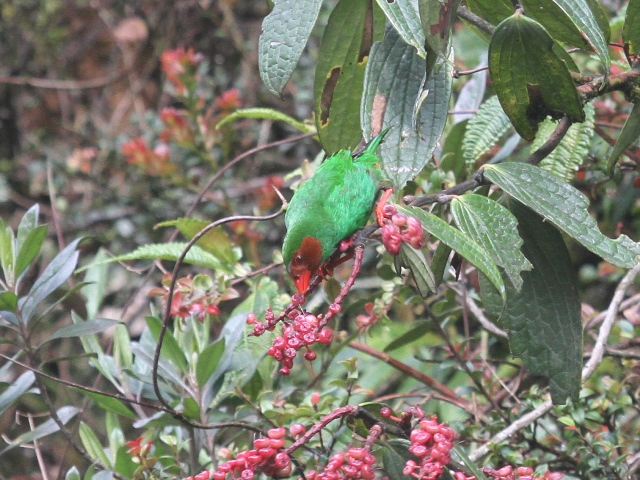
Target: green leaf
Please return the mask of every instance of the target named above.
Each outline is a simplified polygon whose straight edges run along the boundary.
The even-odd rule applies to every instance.
[[[199,387],[202,387],[207,381],[218,365],[221,358],[225,350],[225,341],[222,337],[221,339],[209,345],[199,354],[198,361],[196,365],[196,377]]]
[[[497,96],[492,96],[482,104],[476,115],[472,116],[468,123],[465,134],[462,146],[462,150],[468,171],[473,171],[475,162],[484,155],[496,145],[511,126],[511,122],[501,106]]]
[[[483,473],[481,469],[476,466],[474,462],[473,463],[459,446],[454,446],[451,451],[460,458],[460,463],[463,463],[468,468],[470,473],[476,477],[476,480],[488,480],[486,476]]]
[[[226,116],[216,124],[216,131],[226,125],[239,119],[260,119],[284,122],[304,133],[311,133],[315,132],[315,129],[309,125],[299,121],[294,118],[279,111],[269,108],[248,108],[237,110]]]
[[[400,191],[407,181],[414,178],[430,160],[447,120],[452,80],[452,63],[447,62],[432,74],[423,89],[426,64],[417,54],[414,48],[404,43],[395,30],[388,28],[382,41],[373,45],[365,79],[365,92],[361,109],[362,115],[361,120],[366,137],[370,138],[384,128],[392,127],[379,149],[385,174],[390,179],[396,190]],[[424,90],[428,90],[428,95],[423,103],[417,102]],[[419,107],[415,116],[416,105]]]
[[[518,202],[511,202],[511,209],[518,219],[520,234],[524,240],[523,253],[533,265],[533,269],[522,274],[524,283],[520,294],[507,285],[507,300],[502,315],[503,323],[509,334],[509,341],[513,355],[522,358],[528,370],[535,375],[543,375],[549,378],[552,400],[557,404],[565,402],[567,397],[577,400],[581,384],[582,352],[582,326],[580,304],[576,280],[570,256],[560,233],[552,226]]]
[[[549,115],[553,118],[558,118],[566,114],[575,122],[582,122],[585,117],[581,102],[566,63],[556,55],[553,49],[554,41],[539,23],[517,12],[502,22],[496,29],[489,46],[489,68],[494,88],[502,106],[518,133],[527,140],[533,140],[539,123]]]
[[[398,257],[401,266],[409,269],[417,287],[418,291],[423,298],[427,298],[431,292],[436,293],[437,289],[434,275],[429,267],[422,251],[418,250],[403,242]]]
[[[392,341],[384,348],[384,352],[387,353],[419,340],[424,335],[431,331],[432,327],[432,323],[429,319],[428,321],[421,321],[415,322],[409,330]]]
[[[511,282],[518,292],[522,286],[521,272],[533,268],[520,251],[523,242],[517,232],[517,222],[514,216],[504,207],[498,203],[484,196],[475,194],[465,194],[454,199],[451,203],[451,211],[457,227],[473,239],[487,251],[495,263],[504,269]]]
[[[433,273],[436,281],[436,285],[440,285],[443,280],[445,271],[451,252],[451,248],[441,241],[436,248],[432,258],[431,267]]]
[[[381,12],[371,0],[340,0],[331,15],[323,36],[315,72],[314,93],[315,117],[317,130],[321,144],[326,152],[332,153],[345,148],[354,149],[362,139],[359,115],[366,65],[373,42],[382,38],[384,30],[384,17]]]
[[[18,298],[12,291],[5,291],[0,293],[0,311],[6,311],[10,312],[15,313],[17,308]]]
[[[16,277],[20,276],[36,257],[39,253],[47,234],[47,225],[43,225],[34,228],[28,233],[21,243],[19,241],[18,246],[19,249],[16,261],[15,272]]]
[[[102,408],[107,411],[129,418],[136,420],[138,417],[118,399],[95,392],[73,388],[82,394],[90,398],[98,404]]]
[[[586,104],[585,109],[586,118],[584,123],[572,124],[558,145],[547,157],[543,159],[539,166],[549,172],[568,182],[574,179],[575,173],[588,155],[594,131],[594,121],[595,111],[592,104]],[[545,143],[558,124],[548,119],[540,125],[536,138],[532,144],[531,149],[536,150]]]
[[[79,430],[79,435],[83,445],[89,456],[103,466],[107,467],[111,465],[102,445],[93,431],[86,423],[80,421]]]
[[[510,0],[466,0],[466,3],[469,9],[474,13],[494,25],[497,25],[509,16],[513,14],[514,9],[513,4]]]
[[[87,318],[93,318],[97,316],[104,297],[107,284],[108,265],[104,262],[108,261],[107,253],[104,249],[100,249],[94,259],[93,265],[87,268],[84,280],[87,284],[82,291],[86,299],[86,314]]]
[[[392,479],[397,480],[409,480],[413,478],[412,476],[404,475],[403,471],[408,459],[413,459],[415,462],[415,457],[408,452],[409,442],[405,440],[393,439],[382,444],[382,461],[385,473]]]
[[[378,4],[391,24],[398,33],[405,43],[415,48],[419,57],[426,58],[424,29],[421,24],[421,19],[419,9],[419,4],[425,2],[418,2],[410,0],[398,0],[391,2],[384,0],[377,0]]]
[[[552,37],[556,40],[564,43],[582,48],[591,48],[591,46],[581,33],[578,27],[568,14],[554,1],[544,0],[522,0],[521,4],[524,8],[527,15],[543,25]]]
[[[78,470],[76,466],[73,466],[67,471],[65,475],[64,480],[81,480],[81,477]]]
[[[34,229],[38,226],[39,210],[39,204],[35,204],[28,209],[23,216],[18,227],[17,234],[17,246],[19,250],[22,246],[26,238],[31,232]]]
[[[0,416],[4,414],[7,409],[18,399],[29,390],[35,381],[35,377],[34,373],[30,371],[26,371],[19,376],[12,384],[7,387],[5,391],[0,394]]]
[[[43,343],[38,346],[38,348],[51,341],[56,339],[63,338],[79,337],[84,336],[91,335],[102,332],[121,323],[116,320],[103,318],[99,319],[91,320],[61,328],[48,337]]]
[[[233,249],[233,243],[226,231],[220,227],[216,227],[206,233],[200,238],[196,244],[204,250],[214,255],[224,262],[231,264],[236,262],[239,258]],[[176,227],[189,241],[203,229],[208,226],[211,222],[190,218],[182,218],[163,222],[156,225],[156,228],[161,227]]]
[[[512,162],[495,165],[485,165],[484,176],[503,190],[551,222],[558,228],[590,250],[599,255],[605,260],[617,266],[631,268],[637,263],[637,257],[640,253],[640,246],[625,235],[621,235],[616,241],[604,236],[599,230],[595,219],[588,214],[589,200],[579,191],[552,174],[533,165]]]
[[[456,13],[461,0],[420,0],[419,7],[420,19],[427,46],[430,54],[434,53],[443,59],[447,59],[450,55],[451,46],[450,37],[453,23],[456,19]]]
[[[76,239],[61,251],[49,264],[36,280],[29,293],[26,297],[20,299],[19,306],[22,310],[23,322],[28,323],[38,305],[50,294],[57,289],[71,277],[76,266],[79,255],[79,253],[76,249],[80,239]]]
[[[627,148],[633,144],[640,136],[640,103],[635,103],[620,133],[608,160],[608,170],[610,175],[612,175],[615,166],[619,158]]]
[[[173,334],[167,329],[164,334],[162,347],[161,350],[161,355],[170,360],[175,364],[182,373],[186,373],[188,370],[188,365],[185,353],[179,345]],[[147,316],[145,319],[149,330],[156,342],[158,341],[163,322],[158,318],[154,316]]]
[[[626,13],[625,20],[622,32],[622,37],[625,50],[628,55],[637,56],[640,52],[640,1],[636,0],[630,0],[628,3]]]
[[[300,57],[318,16],[322,2],[321,0],[274,0],[274,7],[270,14],[265,17],[262,26],[262,33],[259,39],[259,65],[260,75],[266,87],[276,96],[280,96]]]
[[[59,426],[51,417],[34,429],[21,435],[12,442],[0,452],[0,456],[18,446],[29,443],[59,431]],[[62,406],[56,413],[63,425],[65,425],[81,410],[74,406]]]
[[[15,238],[13,230],[0,219],[0,265],[4,273],[5,281],[9,286],[13,286],[16,278],[15,271]]]
[[[131,340],[127,328],[124,324],[118,324],[116,328],[114,336],[113,351],[113,358],[116,365],[125,368],[130,368],[133,361],[133,357],[130,346]]]
[[[425,212],[421,209],[413,207],[402,207],[398,206],[398,211],[417,218],[421,223],[424,229],[457,252],[461,256],[474,265],[489,278],[492,283],[504,299],[505,291],[505,286],[497,266],[487,251],[477,243],[469,236],[457,229],[453,227],[443,220],[436,216]]]

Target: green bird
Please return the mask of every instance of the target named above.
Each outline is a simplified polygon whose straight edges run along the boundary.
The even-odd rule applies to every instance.
[[[299,292],[305,293],[312,277],[334,251],[340,242],[365,225],[373,209],[380,181],[379,158],[375,153],[388,129],[374,138],[361,152],[354,155],[350,150],[341,150],[327,158],[320,166],[313,176],[299,187],[290,202],[285,215],[285,223],[287,230],[283,245],[283,254],[284,262]]]

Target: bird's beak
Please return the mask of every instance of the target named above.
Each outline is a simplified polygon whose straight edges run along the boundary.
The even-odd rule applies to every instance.
[[[307,291],[311,278],[311,270],[304,270],[298,277],[293,280],[299,293],[303,294]]]

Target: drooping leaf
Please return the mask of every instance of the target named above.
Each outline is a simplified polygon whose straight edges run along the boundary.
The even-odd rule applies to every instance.
[[[315,115],[316,125],[321,144],[326,152],[332,153],[345,148],[354,149],[362,139],[359,112],[363,89],[365,71],[371,47],[375,41],[381,39],[384,32],[384,16],[373,0],[340,0],[331,15],[323,36],[315,72],[314,93]]]
[[[18,254],[16,259],[15,272],[16,277],[20,276],[36,257],[39,253],[47,234],[47,225],[42,225],[31,229],[22,242],[18,242]]]
[[[57,289],[70,278],[76,266],[79,255],[79,253],[76,249],[80,239],[76,239],[55,256],[40,275],[35,282],[27,296],[20,299],[19,306],[22,310],[23,322],[28,323],[39,304],[50,294]]]
[[[296,65],[301,55],[318,16],[322,2],[321,0],[275,0],[273,10],[263,21],[258,50],[260,75],[266,87],[276,96],[280,96]]]
[[[554,41],[539,23],[523,15],[519,11],[498,25],[489,45],[489,69],[495,90],[502,106],[518,133],[527,140],[533,140],[539,123],[547,117],[558,118],[566,114],[576,123],[585,120],[581,102],[566,63],[553,52]]]
[[[451,45],[450,40],[453,22],[456,20],[456,13],[461,0],[420,0],[419,7],[420,19],[427,46],[429,51],[443,59],[449,58]]]
[[[239,259],[233,249],[233,244],[229,236],[222,227],[217,227],[208,231],[196,244],[204,250],[214,255],[226,263],[234,263]],[[208,226],[211,222],[190,218],[180,218],[175,220],[171,220],[159,223],[156,227],[176,227],[186,239],[190,240],[203,229]]]
[[[612,174],[615,166],[619,158],[627,148],[633,144],[640,136],[640,103],[635,103],[620,133],[608,160],[608,168],[609,174]]]
[[[313,127],[297,120],[294,118],[280,111],[269,108],[248,108],[237,110],[226,116],[216,124],[216,129],[219,129],[226,125],[239,119],[243,119],[247,118],[252,119],[260,119],[284,122],[304,133],[311,133],[315,131]]]
[[[594,131],[594,120],[595,112],[592,104],[586,104],[585,108],[586,120],[582,123],[576,124],[572,124],[556,148],[545,158],[540,162],[539,166],[544,169],[567,181],[571,181],[575,177],[575,173],[584,160],[588,155]],[[541,124],[535,139],[531,146],[532,150],[536,150],[545,143],[558,124],[548,119]]]
[[[398,211],[417,218],[421,223],[425,230],[443,242],[476,267],[487,276],[504,299],[505,292],[505,286],[497,266],[490,254],[471,237],[459,230],[453,227],[443,220],[436,216],[428,213],[419,208],[411,207],[398,207]]]
[[[405,43],[415,48],[419,57],[426,58],[426,52],[424,47],[425,41],[419,10],[419,3],[423,0],[398,0],[391,2],[384,0],[377,0],[378,4],[391,24],[398,33]]]
[[[441,135],[447,118],[452,81],[451,64],[447,62],[430,76],[426,84],[427,98],[419,105],[419,109],[414,116],[415,105],[423,91],[426,63],[417,54],[415,49],[405,43],[393,28],[388,28],[382,41],[373,45],[365,79],[365,90],[361,111],[362,116],[361,120],[366,138],[370,138],[384,128],[391,127],[379,150],[383,163],[384,172],[397,190],[401,189],[407,181],[415,177],[429,161]],[[414,124],[418,127],[417,133]]]
[[[220,360],[225,350],[225,340],[223,338],[209,345],[199,354],[198,361],[196,365],[196,379],[200,388],[204,385],[217,367]]]
[[[82,336],[91,335],[102,332],[121,323],[117,321],[117,320],[102,318],[100,319],[90,320],[80,323],[64,327],[56,331],[51,335],[47,337],[45,341],[37,348],[39,348],[48,342],[56,339],[63,338],[81,337]]]
[[[622,33],[622,37],[625,50],[627,56],[631,55],[636,56],[640,53],[640,1],[636,0],[630,0],[627,5],[625,20]]]
[[[73,388],[78,392],[92,399],[101,407],[110,412],[136,420],[138,417],[118,399],[95,392]]]
[[[0,394],[0,416],[3,415],[8,408],[25,393],[30,389],[35,381],[35,374],[31,371],[27,371],[23,373]]]
[[[521,252],[520,248],[523,243],[517,232],[517,222],[514,216],[504,207],[498,203],[484,196],[475,194],[465,194],[454,199],[451,203],[451,211],[457,227],[472,238],[489,253],[496,264],[504,269],[511,282],[517,291],[521,290],[522,284],[521,272],[533,268]]]
[[[401,247],[398,257],[401,265],[409,269],[419,292],[423,298],[427,298],[430,293],[435,293],[437,290],[435,282],[435,278],[422,252],[405,243]]]
[[[180,347],[173,333],[167,329],[164,334],[163,343],[161,350],[161,356],[173,362],[180,371],[184,373],[188,372],[188,366],[184,351]],[[162,325],[161,319],[150,315],[145,318],[149,330],[156,342],[158,341]]]
[[[473,166],[475,162],[497,144],[511,126],[511,122],[501,106],[497,96],[492,96],[482,104],[476,115],[472,116],[467,126],[462,146],[464,156],[468,171],[473,171]]]
[[[503,308],[501,317],[509,336],[509,342],[513,355],[522,358],[528,370],[535,375],[543,375],[549,378],[553,403],[564,403],[567,397],[576,400],[580,391],[582,360],[582,326],[577,284],[569,253],[558,230],[518,202],[511,202],[510,208],[518,220],[520,236],[524,239],[523,251],[528,260],[533,264],[533,269],[522,273],[524,283],[520,293],[507,284],[507,301]],[[482,287],[484,299],[485,288],[492,288],[488,282]]]
[[[590,250],[614,265],[630,268],[637,264],[637,257],[640,253],[640,246],[624,234],[615,240],[605,237],[600,231],[594,218],[590,216],[588,211],[589,201],[581,192],[552,174],[538,167],[529,164],[512,162],[495,165],[485,165],[484,176],[503,190],[551,222],[558,228]]]

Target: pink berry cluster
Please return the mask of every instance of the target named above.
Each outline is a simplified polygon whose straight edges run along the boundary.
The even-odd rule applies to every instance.
[[[375,477],[374,466],[376,459],[366,448],[361,448],[351,447],[346,453],[340,452],[334,455],[328,462],[323,471],[319,472],[312,470],[305,474],[306,480],[349,480],[354,479],[371,480]]]
[[[381,235],[383,244],[389,253],[396,255],[400,252],[401,245],[404,241],[417,249],[423,248],[423,229],[421,223],[414,217],[399,213],[394,205],[386,204],[382,210],[382,214],[383,222]]]
[[[285,444],[284,437],[287,431],[283,428],[272,428],[267,433],[267,437],[256,438],[253,443],[253,449],[240,452],[235,458],[220,465],[210,478],[214,480],[225,480],[229,473],[234,480],[252,480],[257,472],[261,472],[270,477],[288,477],[292,471],[291,457],[282,450]]]
[[[210,480],[211,476],[209,471],[207,470],[206,470],[199,473],[194,476],[190,476],[184,479],[185,480]]]
[[[329,312],[325,315],[321,314],[315,315],[304,311],[301,307],[305,299],[303,294],[294,294],[292,298],[292,308],[282,320],[282,334],[277,336],[268,351],[269,355],[282,364],[279,372],[284,375],[288,375],[293,365],[293,361],[300,349],[305,348],[304,358],[309,361],[313,361],[316,357],[316,353],[310,348],[313,344],[318,343],[326,345],[330,344],[333,338],[333,332],[326,327],[328,320],[334,315],[340,312],[341,307],[338,303],[334,303],[329,306]],[[247,318],[247,324],[253,325],[253,335],[260,336],[266,331],[272,331],[279,320],[270,308],[266,311],[264,323],[258,322],[254,314],[250,314]]]
[[[433,480],[438,479],[451,459],[450,452],[453,446],[454,431],[443,423],[438,423],[436,415],[429,418],[422,418],[416,427],[411,430],[409,452],[418,457],[419,461],[408,460],[403,471],[404,475],[410,475],[421,480]]]
[[[484,474],[494,480],[559,480],[565,475],[559,472],[553,472],[547,471],[543,477],[538,477],[533,475],[534,470],[530,467],[521,466],[514,469],[514,467],[508,465],[497,469],[486,467],[482,469]],[[454,480],[475,480],[476,476],[467,476],[461,472],[454,472]]]

